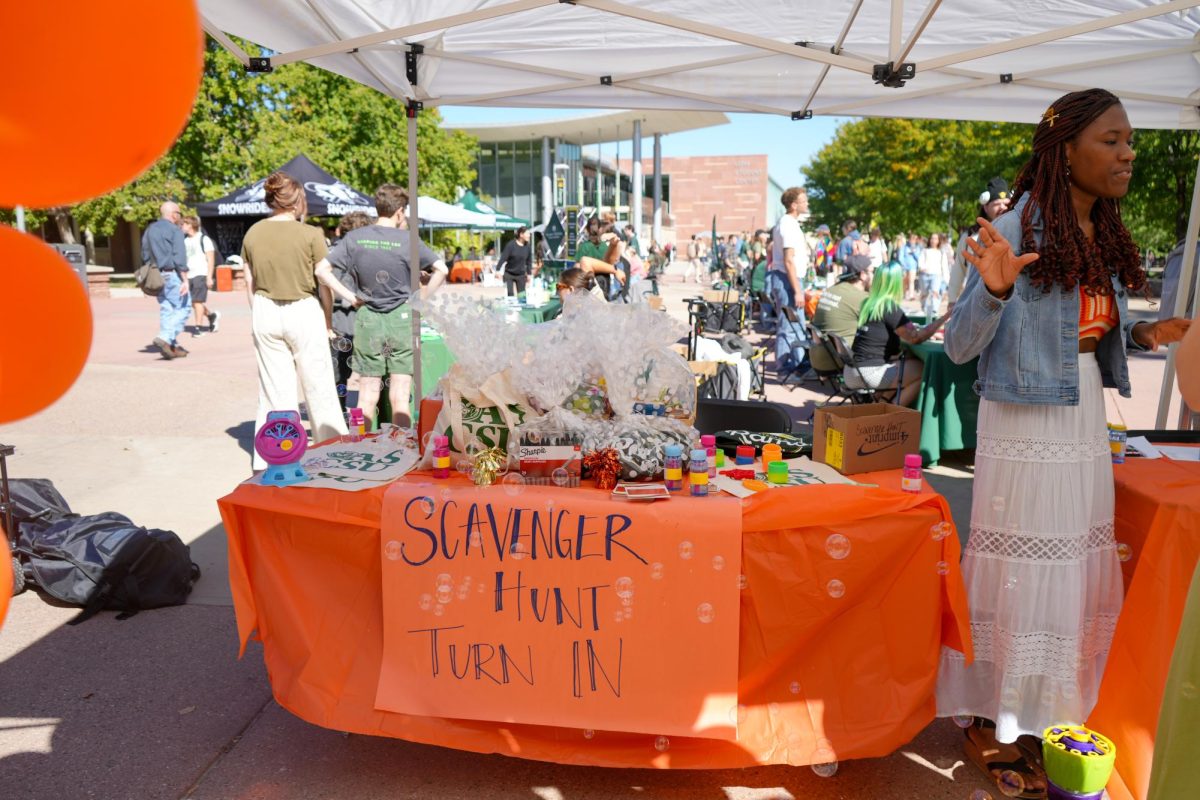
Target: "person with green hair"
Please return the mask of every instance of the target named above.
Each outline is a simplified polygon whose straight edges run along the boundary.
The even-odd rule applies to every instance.
[[[892,263],[876,270],[867,299],[863,303],[859,316],[859,327],[855,335],[852,350],[855,364],[844,367],[844,378],[848,388],[897,389],[897,404],[911,406],[919,391],[923,365],[920,359],[910,353],[902,370],[900,341],[915,345],[929,339],[948,318],[948,314],[919,329],[906,315],[900,305],[904,289],[903,268],[898,264]]]

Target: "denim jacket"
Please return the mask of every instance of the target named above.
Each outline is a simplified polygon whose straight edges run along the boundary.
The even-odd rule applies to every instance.
[[[945,351],[950,359],[961,364],[980,356],[975,391],[987,400],[1023,404],[1072,405],[1079,404],[1078,335],[1080,300],[1078,288],[1065,292],[1056,283],[1048,293],[1032,284],[1026,272],[1019,275],[1007,300],[996,298],[988,291],[977,270],[971,269],[963,292],[945,329]],[[1096,353],[1104,386],[1117,388],[1122,396],[1131,397],[1126,350],[1145,350],[1131,339],[1135,321],[1129,318],[1126,290],[1114,275],[1113,282],[1120,323],[1100,339]],[[1021,213],[1031,197],[1027,192],[1015,206],[992,223],[1017,255],[1021,253]],[[1040,211],[1035,210],[1032,223],[1035,242],[1040,246],[1043,230]]]

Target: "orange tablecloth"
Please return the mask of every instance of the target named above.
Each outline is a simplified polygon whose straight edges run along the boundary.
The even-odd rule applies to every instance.
[[[881,487],[832,486],[774,490],[743,501],[742,573],[748,578],[741,599],[737,742],[673,737],[663,752],[648,735],[409,716],[374,709],[382,646],[380,515],[385,489],[352,492],[243,485],[219,502],[228,536],[231,584],[242,647],[257,630],[276,701],[307,721],[337,730],[386,736],[466,750],[567,763],[624,767],[721,768],[884,756],[906,743],[934,718],[934,688],[942,645],[962,648],[969,634],[965,592],[958,568],[958,537],[933,538],[930,527],[951,517],[941,495],[901,493],[898,471],[863,476]],[[835,531],[851,540],[850,556],[836,561],[826,551],[826,538]],[[834,578],[844,583],[844,596],[832,597],[826,588]],[[403,480],[429,480],[428,476],[411,475]]]
[[[1200,463],[1131,459],[1126,464],[1114,466],[1116,486],[1115,528],[1117,541],[1132,547],[1132,558],[1123,565],[1127,590],[1096,707],[1088,720],[1088,725],[1112,738],[1117,747],[1116,769],[1107,789],[1114,800],[1147,797],[1161,701],[1186,596],[1200,552]]]
[[[483,268],[482,262],[478,261],[458,261],[451,269],[449,275],[449,282],[454,283],[470,283],[474,281],[475,274],[482,272]]]

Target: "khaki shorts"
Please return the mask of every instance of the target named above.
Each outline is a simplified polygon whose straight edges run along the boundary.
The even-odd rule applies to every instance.
[[[413,370],[412,325],[412,311],[406,303],[389,312],[383,313],[375,311],[364,305],[357,309],[354,324],[355,330],[351,368],[363,377],[382,377],[386,375],[411,375]]]

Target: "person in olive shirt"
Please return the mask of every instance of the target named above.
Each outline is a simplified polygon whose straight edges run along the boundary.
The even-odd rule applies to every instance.
[[[303,186],[284,172],[273,172],[264,183],[265,200],[273,215],[252,225],[243,239],[242,252],[247,293],[252,312],[252,330],[257,359],[260,385],[255,431],[261,428],[269,410],[299,410],[297,380],[302,386],[314,441],[319,442],[348,433],[336,392],[322,303],[318,303],[314,266],[326,256],[326,244],[322,230],[304,223],[307,207]],[[255,451],[253,469],[265,469],[266,464]]]
[[[840,336],[851,346],[859,326],[859,317],[862,306],[867,298],[874,272],[869,256],[852,255],[847,257],[844,270],[835,285],[822,292],[811,324],[823,334]],[[810,351],[810,360],[815,370],[822,371],[836,370],[837,366],[823,347],[813,347]]]
[[[393,423],[401,427],[409,425],[410,394],[414,365],[413,338],[410,299],[419,290],[424,297],[430,295],[440,287],[448,273],[446,263],[423,243],[418,244],[419,263],[415,270],[410,263],[410,233],[406,226],[407,192],[397,184],[383,184],[375,192],[375,203],[378,217],[375,223],[349,232],[316,268],[316,277],[339,297],[357,308],[355,319],[351,367],[360,375],[358,406],[369,421],[374,422],[384,377],[389,376],[389,395]],[[344,271],[358,289],[357,295],[344,286],[334,275],[334,268]],[[429,282],[422,290],[419,283],[421,272],[427,268],[432,270]]]

